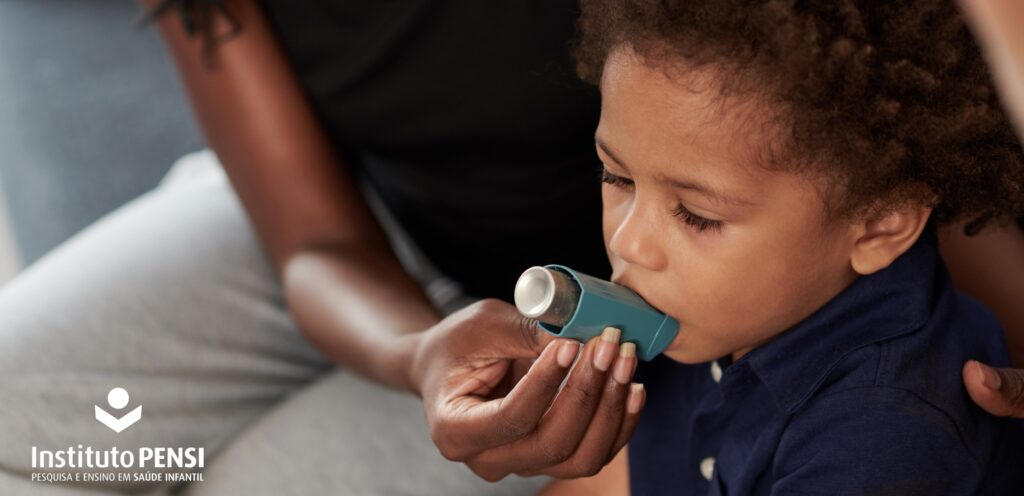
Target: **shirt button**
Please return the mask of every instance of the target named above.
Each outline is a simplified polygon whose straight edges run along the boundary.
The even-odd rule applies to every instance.
[[[710,481],[712,478],[716,461],[714,457],[705,457],[700,463],[699,467],[701,474],[705,479],[705,480]]]
[[[719,383],[722,377],[723,372],[720,366],[716,360],[711,362],[710,370],[711,376],[715,383]]]

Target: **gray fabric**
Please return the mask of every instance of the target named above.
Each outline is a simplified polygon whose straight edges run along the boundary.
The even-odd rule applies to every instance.
[[[301,337],[283,306],[281,290],[220,168],[200,167],[197,173],[178,178],[114,212],[47,255],[0,291],[0,494],[104,494],[120,492],[165,492],[166,485],[106,483],[72,487],[28,481],[31,447],[58,451],[79,444],[99,449],[147,446],[200,446],[206,448],[205,480],[179,489],[191,495],[336,494],[532,494],[551,479],[510,477],[495,485],[478,479],[463,465],[443,459],[430,441],[419,399],[371,383],[334,367]],[[130,392],[129,408],[144,405],[142,420],[118,435],[94,419],[93,405],[106,406],[107,391],[119,386]],[[192,163],[212,162],[209,154],[190,157]]]

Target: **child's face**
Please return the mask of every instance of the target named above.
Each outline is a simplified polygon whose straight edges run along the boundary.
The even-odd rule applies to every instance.
[[[659,69],[647,66],[626,49],[618,49],[608,58],[602,81],[602,114],[596,136],[598,153],[606,168],[606,182],[603,186],[603,217],[605,244],[613,269],[613,280],[637,291],[644,299],[680,321],[680,333],[665,354],[680,362],[697,363],[733,353],[735,359],[811,314],[856,278],[849,261],[854,237],[848,225],[827,222],[821,187],[801,174],[768,170],[754,162],[767,140],[754,98],[738,97],[722,100],[709,77],[697,77],[685,83],[671,79]]]

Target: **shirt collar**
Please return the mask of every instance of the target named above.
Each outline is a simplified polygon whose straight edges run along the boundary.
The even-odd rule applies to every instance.
[[[887,268],[870,275],[860,277],[835,297],[804,320],[765,344],[751,351],[734,365],[747,363],[773,394],[783,410],[791,412],[799,408],[821,384],[842,358],[856,349],[920,329],[926,322],[931,312],[933,289],[937,274],[942,270],[937,250],[937,242],[933,229],[926,229],[917,242]],[[723,377],[723,388],[730,382]],[[725,375],[732,369],[739,367],[729,366]]]

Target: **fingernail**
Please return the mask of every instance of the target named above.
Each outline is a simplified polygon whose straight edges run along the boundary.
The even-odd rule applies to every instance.
[[[568,367],[574,360],[577,355],[581,345],[581,343],[574,341],[568,341],[561,344],[556,357],[558,364],[562,367]]]
[[[628,412],[634,414],[639,412],[642,402],[642,397],[644,390],[643,383],[633,383],[631,385],[626,407]]]
[[[613,327],[606,327],[603,331],[601,335],[601,340],[605,342],[613,343],[618,344],[621,334],[621,330],[617,328]]]
[[[619,349],[619,353],[621,357],[631,358],[636,356],[636,344],[632,342],[626,342],[621,344]]]
[[[626,384],[630,381],[636,361],[629,359],[635,357],[635,343],[627,342],[620,345],[619,352],[619,359],[616,363],[613,375],[614,380],[620,384]]]
[[[1001,379],[997,372],[990,367],[977,361],[973,361],[978,367],[981,372],[983,385],[992,390],[999,390],[1001,386]]]
[[[602,333],[598,344],[598,348],[594,354],[594,366],[601,371],[607,371],[614,359],[621,331],[613,327],[606,327]]]

